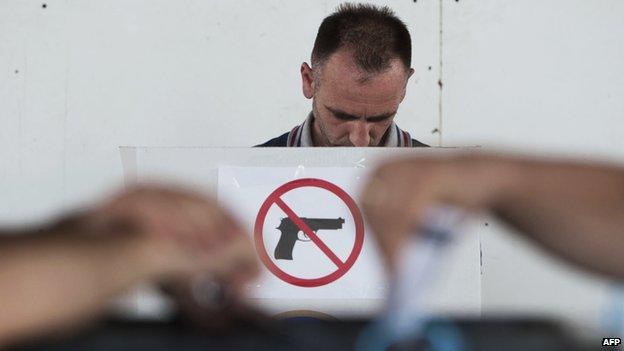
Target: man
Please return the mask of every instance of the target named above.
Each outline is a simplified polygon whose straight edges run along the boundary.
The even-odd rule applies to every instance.
[[[470,211],[489,211],[551,252],[581,267],[616,278],[624,278],[624,261],[620,251],[624,244],[624,169],[612,166],[586,164],[578,162],[534,160],[514,157],[482,154],[463,154],[455,157],[416,157],[397,160],[383,165],[375,171],[363,195],[363,209],[385,257],[391,268],[395,267],[397,254],[411,231],[426,220],[427,209],[443,204],[459,206]]]
[[[411,67],[411,38],[406,26],[389,8],[364,5],[343,4],[331,15],[324,19],[318,31],[311,57],[311,67],[306,62],[301,65],[302,88],[305,97],[312,100],[312,111],[304,122],[290,131],[259,146],[265,147],[360,146],[412,147],[428,146],[411,138],[410,134],[400,129],[394,122],[398,107],[405,97],[407,82],[414,71]]]
[[[67,217],[58,223],[36,230],[4,231],[0,237],[0,348],[38,335],[61,331],[81,325],[95,314],[103,311],[113,297],[140,283],[160,283],[188,281],[199,274],[210,274],[220,280],[225,288],[235,297],[241,290],[244,284],[256,274],[257,269],[254,252],[247,235],[242,232],[238,224],[213,201],[189,192],[156,187],[141,187],[121,194],[82,214]]]

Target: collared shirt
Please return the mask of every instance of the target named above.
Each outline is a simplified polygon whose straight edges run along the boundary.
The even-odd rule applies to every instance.
[[[311,112],[302,124],[295,127],[289,132],[286,145],[288,147],[313,147],[314,145],[312,139],[312,125],[314,117]],[[389,127],[384,138],[385,138],[385,143],[378,146],[387,147],[404,147],[427,146],[423,144],[419,145],[414,145],[413,141],[409,133],[399,128],[394,121],[393,121]]]

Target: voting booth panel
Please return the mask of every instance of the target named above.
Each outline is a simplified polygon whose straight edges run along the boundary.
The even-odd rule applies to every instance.
[[[330,149],[170,148],[122,148],[122,157],[126,182],[145,181],[162,181],[189,184],[196,189],[218,195],[218,201],[237,217],[253,240],[262,270],[259,279],[247,287],[247,293],[254,302],[271,313],[314,311],[336,317],[349,316],[369,316],[383,308],[388,286],[383,264],[378,254],[375,242],[363,219],[359,206],[358,195],[370,168],[377,160],[410,153],[444,153],[445,150],[359,149],[351,148]],[[479,314],[481,304],[479,235],[464,235],[452,249],[446,261],[440,263],[440,274],[425,293],[428,311],[435,313]],[[133,297],[136,313],[162,308],[152,294],[141,293]]]

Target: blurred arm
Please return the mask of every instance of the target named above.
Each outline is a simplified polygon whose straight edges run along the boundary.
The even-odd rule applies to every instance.
[[[624,259],[620,251],[624,246],[624,169],[609,166],[589,165],[580,163],[533,161],[506,161],[517,173],[517,183],[498,195],[498,199],[491,204],[491,210],[502,219],[551,251],[583,267],[617,277],[624,277]]]
[[[106,307],[111,298],[141,282],[154,282],[165,283],[175,280],[187,284],[197,274],[207,274],[217,277],[234,296],[240,293],[245,283],[256,275],[257,269],[254,252],[248,237],[234,220],[213,200],[194,193],[176,189],[156,187],[140,187],[119,194],[80,216],[71,217],[45,230],[37,232],[11,233],[0,238],[0,346],[32,336],[77,326],[79,322],[91,318]]]
[[[578,162],[521,159],[514,157],[473,154],[450,158],[416,157],[394,161],[380,167],[374,175],[363,196],[365,211],[384,254],[392,266],[394,256],[407,235],[424,220],[423,216],[427,208],[443,203],[456,205],[475,211],[490,211],[548,250],[580,266],[613,276],[624,277],[624,260],[619,252],[624,245],[624,169],[606,165],[591,165]]]
[[[49,232],[37,233],[37,235],[22,233],[14,237],[0,239],[0,312],[0,345],[22,339],[34,331],[76,324],[85,318],[103,309],[112,297],[142,280],[149,279],[157,274],[156,266],[150,264],[149,258],[144,253],[144,240],[140,240],[138,236],[124,235],[109,237],[96,237],[76,232]]]

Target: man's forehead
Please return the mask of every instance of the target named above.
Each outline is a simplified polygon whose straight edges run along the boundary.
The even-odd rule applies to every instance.
[[[346,92],[342,91],[336,91],[327,89],[321,93],[324,106],[330,107],[337,111],[356,116],[366,116],[383,114],[394,111],[398,108],[398,104],[400,103],[400,99],[394,96],[382,96],[384,95],[373,96],[373,94],[367,94],[350,91]]]

